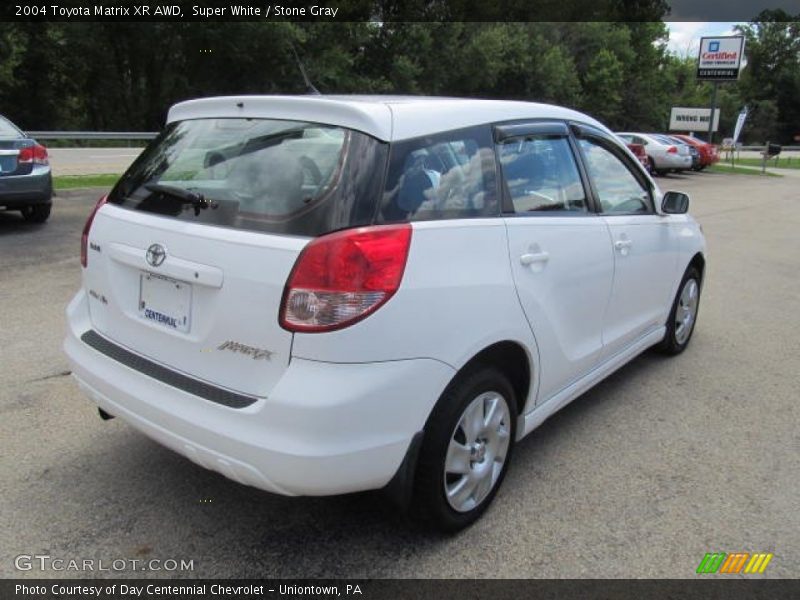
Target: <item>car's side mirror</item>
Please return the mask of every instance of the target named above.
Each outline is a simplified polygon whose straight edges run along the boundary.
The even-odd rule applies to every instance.
[[[662,212],[666,214],[683,214],[687,213],[689,205],[689,197],[686,193],[674,191],[669,191],[664,194],[662,202]]]

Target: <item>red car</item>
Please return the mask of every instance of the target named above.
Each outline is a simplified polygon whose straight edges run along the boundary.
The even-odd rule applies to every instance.
[[[626,143],[627,146],[642,164],[651,176],[653,172],[653,168],[649,158],[646,152],[644,145],[640,144],[632,143]]]
[[[719,161],[719,155],[717,146],[687,135],[675,134],[670,134],[671,136],[679,139],[697,148],[700,159],[699,165],[694,170],[701,170]]]

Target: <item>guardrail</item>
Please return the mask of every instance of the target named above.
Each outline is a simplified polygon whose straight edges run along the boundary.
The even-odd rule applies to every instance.
[[[157,132],[107,132],[85,131],[28,131],[27,134],[34,138],[42,140],[119,140],[123,141],[134,140],[151,140],[157,136]]]

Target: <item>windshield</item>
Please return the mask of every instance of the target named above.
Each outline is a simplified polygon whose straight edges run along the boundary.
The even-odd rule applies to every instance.
[[[364,134],[334,126],[292,121],[229,118],[189,120],[172,124],[154,141],[123,177],[112,192],[108,201],[125,207],[180,219],[251,230],[314,236],[340,228],[369,223],[373,214],[386,155],[385,145]]]

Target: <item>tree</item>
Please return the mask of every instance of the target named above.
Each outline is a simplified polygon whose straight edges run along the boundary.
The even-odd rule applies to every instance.
[[[800,57],[800,14],[792,19],[782,10],[769,10],[761,12],[751,23],[737,28],[746,38],[747,65],[743,72],[740,84],[743,98],[754,107],[753,124],[748,128],[748,134],[762,141],[766,138],[784,143],[790,142],[795,134],[800,133]],[[760,112],[760,116],[756,116],[756,111]]]
[[[619,113],[622,100],[622,92],[624,80],[623,64],[611,51],[602,48],[590,62],[583,83],[583,108],[601,121],[613,121]]]

